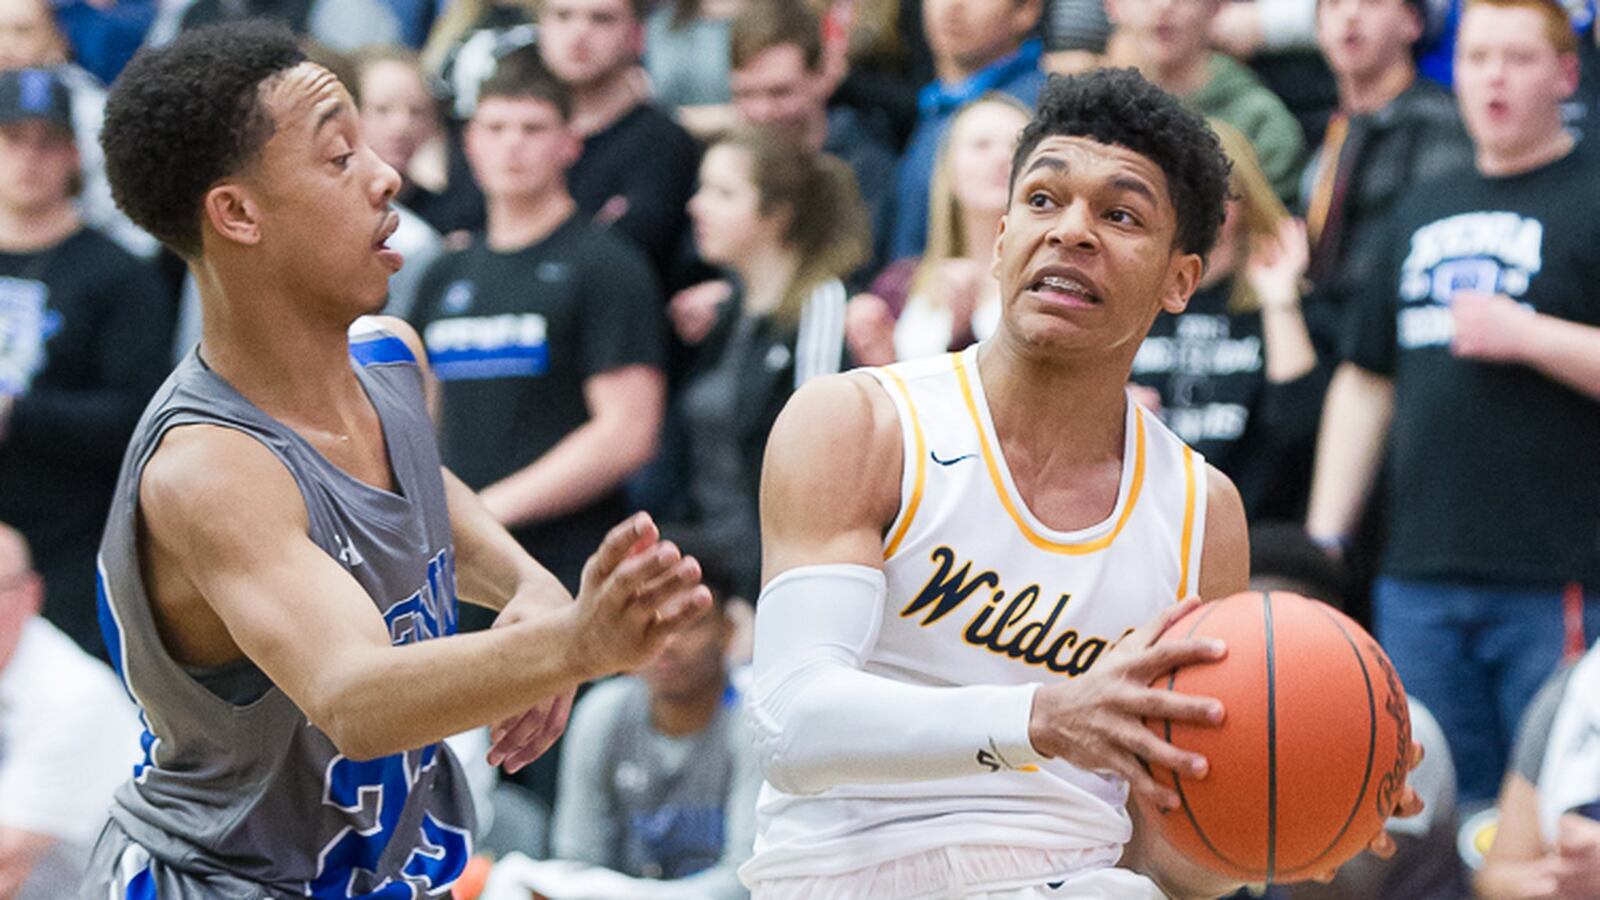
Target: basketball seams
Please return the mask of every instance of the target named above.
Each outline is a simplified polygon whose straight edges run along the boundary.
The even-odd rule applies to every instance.
[[[1181,808],[1195,833],[1206,847],[1217,859],[1239,871],[1254,871],[1251,867],[1241,864],[1224,853],[1213,843],[1196,817],[1183,789],[1182,776],[1175,770],[1169,769],[1173,780],[1175,791],[1179,794]],[[1217,608],[1215,604],[1207,603],[1183,637],[1191,638],[1211,613]],[[1172,722],[1166,718],[1163,722],[1164,738],[1169,744],[1172,740]],[[1167,685],[1168,690],[1174,690],[1178,670],[1174,669],[1168,674]],[[1145,767],[1148,772],[1150,767],[1145,763]]]
[[[1350,813],[1343,824],[1325,849],[1301,866],[1299,870],[1310,869],[1336,848],[1353,823],[1365,801],[1372,776],[1376,743],[1376,701],[1370,673],[1360,648],[1341,622],[1326,609],[1318,606],[1318,611],[1334,625],[1351,648],[1361,671],[1367,694],[1369,718],[1369,737],[1367,758],[1360,789],[1356,794]]]

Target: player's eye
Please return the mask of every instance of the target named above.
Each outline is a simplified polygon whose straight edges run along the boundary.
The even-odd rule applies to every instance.
[[[1139,219],[1126,209],[1116,208],[1107,212],[1106,218],[1111,221],[1118,224],[1139,225]]]
[[[1035,209],[1044,209],[1049,207],[1052,202],[1049,196],[1042,192],[1035,192],[1028,195],[1026,202],[1028,206]]]
[[[347,170],[354,155],[354,151],[341,154],[333,158],[332,162],[341,170]]]

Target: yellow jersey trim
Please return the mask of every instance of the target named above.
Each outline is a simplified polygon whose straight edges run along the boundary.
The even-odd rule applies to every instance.
[[[883,551],[883,555],[886,560],[894,555],[908,532],[922,500],[926,475],[926,458],[927,452],[924,434],[908,387],[902,378],[889,367],[885,367],[880,370],[889,378],[904,399],[913,430],[915,457],[915,475],[913,488],[900,520]]]
[[[1003,507],[1025,538],[1036,547],[1049,552],[1067,555],[1084,555],[1100,551],[1111,545],[1131,517],[1141,492],[1145,467],[1145,429],[1143,415],[1135,410],[1136,435],[1134,471],[1125,505],[1112,530],[1099,538],[1074,543],[1053,540],[1036,532],[1022,516],[1002,477],[999,458],[987,435],[962,354],[952,354],[954,368],[964,400],[978,434],[980,449],[994,488]]]
[[[1194,462],[1194,450],[1185,444],[1183,451],[1186,497],[1180,544],[1180,574],[1177,600],[1182,601],[1189,592],[1191,551],[1194,532],[1196,510],[1197,484]]]

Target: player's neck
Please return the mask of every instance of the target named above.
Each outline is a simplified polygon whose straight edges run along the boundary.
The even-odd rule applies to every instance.
[[[498,252],[510,252],[522,249],[545,239],[570,218],[576,211],[576,203],[564,187],[536,195],[495,197],[489,200],[486,238],[489,248]]]
[[[1010,458],[1019,456],[1009,449],[1013,446],[1032,448],[1030,454],[1049,459],[1051,467],[1100,462],[1109,454],[1120,457],[1126,410],[1126,387],[1128,367],[1104,356],[1080,361],[1046,360],[1017,348],[1003,329],[980,349],[978,371],[995,430]],[[1063,441],[1063,435],[1073,435],[1072,441]]]
[[[27,210],[0,206],[0,251],[15,253],[28,253],[55,246],[81,228],[81,221],[70,201],[43,208]]]
[[[202,298],[201,356],[205,364],[258,407],[280,419],[285,410],[323,410],[334,418],[345,418],[338,411],[366,399],[349,365],[348,323],[332,315],[320,318],[305,315],[305,303],[297,304],[265,274],[252,271],[226,271],[203,260],[190,265]]]
[[[588,85],[573,88],[573,113],[570,124],[574,131],[585,138],[604,130],[622,118],[643,102],[643,97],[634,81],[632,67],[625,67]]]
[[[725,679],[704,691],[689,697],[668,698],[652,693],[650,700],[651,725],[656,732],[669,737],[683,737],[700,733],[709,727],[721,705],[726,686]]]

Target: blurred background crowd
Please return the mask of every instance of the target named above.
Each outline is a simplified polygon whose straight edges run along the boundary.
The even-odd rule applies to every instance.
[[[649,669],[589,688],[558,751],[511,778],[488,769],[469,734],[485,850],[573,864],[545,872],[552,896],[743,897],[734,870],[750,854],[758,783],[737,715],[760,561],[757,495],[765,438],[787,397],[815,376],[959,350],[996,332],[1002,299],[989,267],[1018,133],[1048,75],[1128,65],[1209,117],[1234,168],[1227,223],[1187,314],[1159,317],[1135,360],[1130,392],[1238,484],[1252,522],[1256,582],[1340,604],[1378,634],[1405,679],[1427,760],[1415,778],[1430,806],[1421,818],[1393,823],[1401,855],[1353,863],[1334,884],[1272,889],[1291,897],[1600,897],[1600,752],[1581,739],[1600,719],[1600,678],[1584,655],[1600,631],[1600,215],[1600,159],[1583,139],[1600,102],[1592,0],[907,0],[0,0],[0,579],[0,898],[68,896],[110,799],[139,750],[141,728],[99,636],[94,555],[124,446],[147,400],[199,335],[198,294],[183,264],[116,211],[96,141],[107,88],[134,53],[206,24],[263,16],[286,23],[351,90],[370,146],[403,176],[395,247],[407,256],[385,310],[418,328],[438,380],[436,417],[445,461],[537,558],[571,587],[607,527],[641,507],[705,566],[718,611],[672,642]]]

